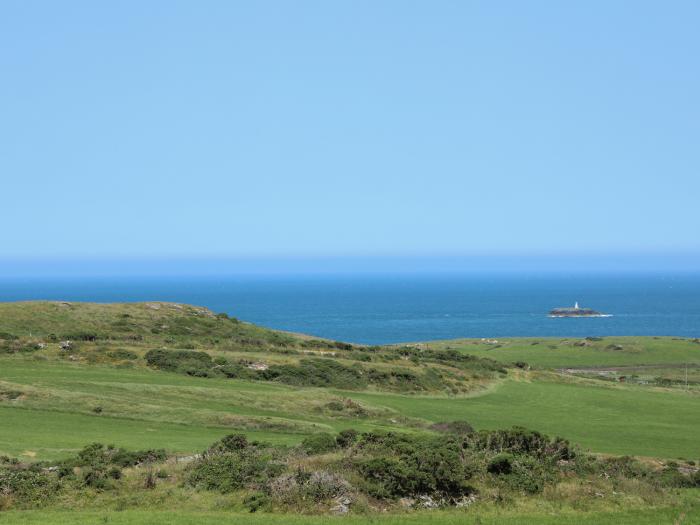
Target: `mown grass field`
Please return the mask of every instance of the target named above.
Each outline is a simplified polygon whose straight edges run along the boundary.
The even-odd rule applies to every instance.
[[[700,399],[693,393],[561,378],[552,374],[520,373],[520,377],[499,381],[479,394],[466,397],[425,396],[341,391],[313,388],[302,388],[247,381],[197,378],[155,371],[35,360],[30,358],[14,357],[0,360],[0,387],[26,392],[26,398],[0,403],[4,423],[0,428],[0,453],[39,458],[63,457],[92,441],[108,442],[129,448],[162,447],[180,454],[192,453],[231,430],[243,430],[253,438],[280,443],[296,443],[312,432],[378,428],[414,431],[430,422],[464,419],[480,429],[506,428],[518,425],[564,436],[595,452],[674,458],[700,458],[700,419],[697,415]],[[328,400],[350,398],[360,402],[370,415],[360,418],[334,417],[321,409]],[[98,406],[103,410],[99,415],[93,412]]]
[[[658,391],[629,386],[610,386],[580,382],[560,382],[536,377],[531,380],[504,381],[485,394],[467,398],[436,399],[374,394],[356,394],[355,398],[370,403],[390,407],[409,417],[418,417],[434,421],[465,419],[479,428],[492,429],[516,425],[540,429],[548,433],[565,436],[595,452],[674,458],[679,457],[700,458],[700,443],[697,438],[700,431],[700,399],[697,395],[666,391]]]

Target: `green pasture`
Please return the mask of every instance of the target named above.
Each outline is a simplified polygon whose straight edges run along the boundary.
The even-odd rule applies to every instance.
[[[595,452],[674,458],[699,458],[700,398],[684,392],[584,381],[557,379],[555,375],[528,374],[494,384],[482,394],[469,397],[432,397],[362,392],[335,392],[318,388],[300,388],[236,380],[196,378],[144,369],[125,369],[8,357],[0,359],[0,389],[23,391],[25,398],[0,401],[0,453],[40,458],[62,457],[95,440],[129,448],[163,448],[182,454],[198,451],[221,435],[233,431],[244,431],[255,439],[294,444],[313,432],[332,432],[351,427],[363,430],[378,428],[415,431],[431,422],[465,419],[479,429],[505,428],[517,425],[563,436]],[[362,418],[337,417],[322,410],[327,402],[348,397],[363,404],[369,416]]]
[[[490,344],[479,340],[463,340],[441,341],[426,344],[429,348],[440,349],[452,349],[506,363],[524,362],[532,366],[549,368],[596,367],[669,364],[700,364],[700,343],[694,340],[665,337],[606,337],[601,341],[587,341],[583,339],[570,338],[566,339],[550,338],[504,339]],[[577,342],[587,346],[577,346]]]
[[[372,404],[386,406],[407,416],[436,421],[463,419],[469,421],[477,428],[493,429],[518,425],[565,437],[595,452],[675,458],[674,457],[700,458],[700,442],[697,438],[700,433],[700,397],[690,394],[645,389],[641,387],[608,386],[592,383],[542,381],[505,381],[484,395],[466,398],[429,398],[376,394],[353,394],[353,397]]]

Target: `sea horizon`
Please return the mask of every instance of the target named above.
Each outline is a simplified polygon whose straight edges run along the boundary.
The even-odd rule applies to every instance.
[[[590,273],[418,272],[393,275],[381,272],[368,273],[224,275],[114,276],[0,277],[0,301],[53,300],[96,302],[128,302],[161,301],[194,304],[231,315],[245,321],[276,329],[362,344],[385,344],[461,338],[629,336],[700,337],[700,272],[604,272]],[[572,306],[576,303],[612,316],[600,318],[552,319],[546,316],[551,308]]]

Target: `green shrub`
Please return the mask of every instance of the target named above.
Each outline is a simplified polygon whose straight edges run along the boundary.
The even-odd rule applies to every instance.
[[[91,342],[95,341],[99,339],[105,339],[105,336],[96,332],[83,331],[81,332],[67,333],[62,335],[61,338],[62,340],[77,341],[82,341]]]
[[[242,364],[238,363],[232,363],[227,361],[227,363],[218,367],[217,370],[224,375],[229,378],[246,379],[255,379],[259,378],[256,371],[249,369]]]
[[[511,473],[507,475],[503,478],[508,486],[514,489],[533,494],[541,492],[547,482],[554,480],[554,476],[549,472],[543,464],[531,456],[521,456],[514,459]]]
[[[601,458],[592,464],[592,466],[595,472],[599,473],[607,477],[614,477],[630,479],[652,478],[653,474],[650,468],[646,466],[634,458],[627,456],[620,457],[615,457]]]
[[[257,492],[246,496],[242,504],[252,513],[270,506],[270,496],[261,492]]]
[[[21,506],[41,504],[54,498],[59,488],[59,485],[55,477],[47,473],[30,468],[0,468],[0,495],[10,496],[15,502]]]
[[[341,476],[337,474],[325,471],[316,471],[311,474],[303,485],[302,490],[305,498],[318,502],[344,495],[350,492],[351,488],[350,484]]]
[[[332,435],[328,433],[316,433],[318,434],[313,434],[304,439],[301,444],[301,448],[308,454],[320,454],[332,451],[337,447],[336,438]]]
[[[500,475],[509,474],[512,472],[512,468],[513,458],[512,454],[506,453],[500,453],[495,456],[488,462],[487,469],[488,472],[495,475]]]
[[[254,449],[247,449],[237,452],[206,456],[194,463],[187,477],[187,483],[197,488],[207,490],[213,490],[225,493],[238,489],[249,483],[262,483],[272,475],[278,473],[280,467],[272,464],[269,457]]]
[[[359,437],[359,432],[353,429],[347,429],[339,432],[335,439],[337,446],[341,448],[347,448],[355,444]]]
[[[211,356],[204,352],[181,350],[174,351],[161,349],[151,350],[145,354],[145,358],[149,366],[162,370],[169,371],[177,371],[193,375],[205,374],[210,373],[213,366],[213,362]]]
[[[259,371],[258,375],[261,379],[278,381],[287,384],[302,386],[334,387],[352,389],[361,389],[367,386],[367,381],[357,368],[346,366],[332,359],[322,358],[308,358],[300,360],[298,365],[271,365],[267,370]]]
[[[575,458],[575,451],[568,441],[558,437],[553,439],[536,431],[531,431],[518,426],[508,430],[482,431],[470,435],[467,441],[468,446],[480,450],[486,450],[496,452],[510,452],[514,454],[525,454],[552,461],[569,460]]]
[[[249,443],[246,436],[242,434],[228,434],[209,447],[205,453],[205,455],[220,454],[231,452],[237,452],[246,449],[249,445]]]
[[[682,488],[690,488],[696,486],[696,481],[693,477],[680,472],[677,466],[668,465],[658,473],[657,477],[660,484],[665,487]]]
[[[123,349],[119,349],[112,351],[106,353],[110,358],[120,360],[134,360],[138,359],[138,356],[135,352]]]
[[[100,443],[94,443],[85,447],[80,451],[75,459],[66,461],[65,465],[81,466],[104,467],[108,465],[115,465],[124,468],[146,463],[151,463],[163,461],[167,458],[166,452],[162,449],[153,449],[138,451],[130,451],[112,446],[106,446]]]
[[[82,478],[83,485],[97,490],[104,490],[109,488],[109,484],[107,480],[105,472],[98,467],[94,467],[87,470],[83,473]]]
[[[463,461],[460,447],[455,441],[447,439],[435,439],[431,440],[405,437],[397,439],[395,435],[387,434],[369,445],[370,434],[363,435],[364,447],[377,455],[370,459],[361,459],[356,464],[358,470],[368,483],[367,490],[376,497],[390,498],[431,494],[447,497],[457,497],[472,490],[466,484],[466,480],[471,476],[471,471]]]

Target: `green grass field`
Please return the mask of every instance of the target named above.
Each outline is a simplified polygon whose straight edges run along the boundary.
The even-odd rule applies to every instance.
[[[0,403],[4,424],[0,428],[0,453],[40,458],[62,457],[95,440],[127,447],[163,447],[180,454],[195,452],[230,430],[243,430],[254,438],[280,443],[296,443],[309,433],[354,427],[360,429],[417,427],[422,423],[465,419],[477,428],[492,429],[518,425],[560,435],[596,452],[677,458],[699,458],[700,446],[696,438],[700,434],[699,401],[696,394],[591,381],[559,380],[553,375],[523,374],[527,378],[503,380],[478,395],[467,397],[445,397],[332,391],[234,380],[197,378],[142,369],[130,369],[33,360],[19,357],[0,360],[0,387],[26,392],[26,398]],[[371,416],[359,419],[335,417],[321,411],[325,402],[348,397],[361,402]],[[97,405],[103,409],[99,416],[92,411]]]
[[[671,392],[652,391],[638,387],[624,387],[536,380],[532,381],[505,381],[486,394],[468,398],[437,399],[373,394],[361,394],[353,396],[366,402],[390,407],[407,416],[437,421],[464,419],[471,422],[478,428],[492,429],[518,425],[564,436],[596,452],[673,458],[677,457],[700,458],[700,443],[697,438],[700,432],[700,400],[696,395]]]
[[[278,515],[256,515],[225,512],[181,512],[151,511],[87,512],[43,512],[37,511],[0,513],[0,525],[41,525],[49,523],[53,525],[215,525],[324,525],[328,524],[349,525],[401,525],[405,524],[426,525],[665,525],[690,525],[700,523],[700,506],[690,504],[679,508],[664,508],[641,510],[629,510],[619,509],[615,511],[586,513],[560,512],[553,511],[547,514],[516,513],[505,510],[499,513],[489,512],[475,512],[471,509],[463,511],[439,511],[377,516],[346,516],[342,517],[322,516]]]
[[[227,433],[242,432],[252,439],[279,445],[296,445],[312,434],[347,429],[429,433],[433,423],[466,420],[478,430],[506,429],[516,425],[563,437],[593,453],[641,456],[647,464],[663,465],[662,460],[685,458],[684,469],[700,461],[700,390],[694,382],[700,372],[691,366],[688,389],[677,382],[686,377],[679,364],[700,365],[700,343],[672,338],[605,338],[601,341],[550,339],[512,339],[489,344],[483,341],[463,340],[380,348],[357,347],[275,332],[218,316],[198,308],[158,303],[135,305],[23,304],[0,307],[0,453],[28,462],[72,457],[84,446],[97,441],[132,450],[160,447],[177,456],[200,452]],[[463,510],[406,512],[384,515],[366,507],[356,515],[341,518],[300,514],[317,511],[310,505],[292,514],[245,514],[241,495],[204,493],[182,485],[180,475],[187,464],[172,462],[167,484],[144,494],[139,469],[128,472],[118,491],[81,492],[77,499],[57,500],[55,512],[41,510],[0,512],[0,525],[45,523],[183,524],[231,523],[312,525],[324,523],[429,524],[679,524],[700,523],[700,497],[697,489],[675,489],[671,492],[656,491],[629,480],[618,491],[595,476],[531,497],[512,493],[503,500],[498,490],[481,494],[478,504]],[[245,365],[255,361],[296,365],[310,354],[368,372],[396,371],[424,379],[413,391],[377,382],[339,387],[292,386],[275,380],[230,379],[221,374],[202,377],[153,369],[143,357],[150,349],[201,351]],[[637,367],[646,384],[621,383],[596,377],[596,369],[585,378],[559,372],[558,368]],[[72,334],[78,342],[70,352],[60,350],[59,341]],[[495,362],[469,358],[465,353],[506,364],[507,372]],[[661,377],[676,381],[661,388],[655,380]],[[111,358],[115,351],[132,357]],[[519,360],[531,366],[512,367]],[[169,512],[175,500],[179,512]],[[0,496],[0,509],[9,504]]]
[[[499,340],[497,344],[488,344],[479,340],[457,340],[426,343],[427,348],[444,349],[454,349],[458,351],[507,363],[522,361],[532,366],[548,368],[591,367],[669,364],[700,363],[700,345],[696,340],[678,339],[667,337],[606,337],[601,341],[586,341],[574,338],[566,339],[548,338],[508,339]],[[589,346],[575,346],[583,343]]]

